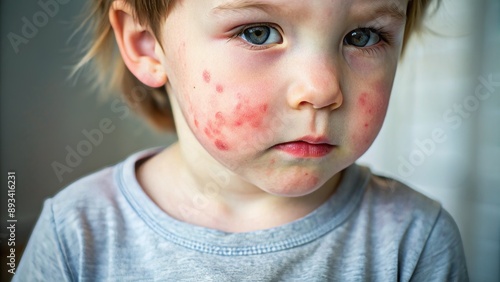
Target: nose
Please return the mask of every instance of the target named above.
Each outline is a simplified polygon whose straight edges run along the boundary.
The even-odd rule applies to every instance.
[[[288,69],[292,74],[292,81],[289,86],[287,96],[287,101],[290,107],[294,109],[299,109],[306,106],[310,106],[315,109],[323,109],[334,110],[340,107],[343,101],[343,96],[340,84],[338,68],[335,67],[335,63],[331,56],[304,56],[292,63]]]

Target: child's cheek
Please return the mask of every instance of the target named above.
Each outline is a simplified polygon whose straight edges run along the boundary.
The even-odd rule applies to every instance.
[[[193,110],[193,121],[195,134],[204,146],[208,146],[219,152],[237,151],[241,153],[247,149],[255,148],[261,146],[252,143],[256,136],[262,136],[265,126],[264,122],[268,119],[269,109],[269,105],[268,101],[252,99],[251,97],[261,97],[264,95],[257,95],[258,90],[249,90],[254,88],[243,89],[240,85],[228,85],[212,76],[210,71],[204,70],[201,75],[205,87],[201,94],[208,96],[202,97],[196,101],[191,101],[191,103],[199,103],[203,100],[205,105],[202,110],[197,106],[191,106],[192,109],[198,107],[198,110]]]
[[[266,103],[251,103],[247,97],[237,93],[237,103],[229,107],[219,107],[220,111],[209,113],[207,114],[206,121],[202,126],[204,137],[210,140],[217,149],[221,151],[240,150],[252,138],[252,134],[257,134],[262,130],[263,122],[267,116],[268,106]]]
[[[376,137],[383,123],[387,109],[398,59],[399,58],[391,53],[383,51],[376,55],[361,55],[359,51],[351,51],[346,53],[347,62],[356,75],[356,79],[364,82],[363,88],[353,91],[357,94],[351,105],[352,120],[350,137],[359,149],[367,149]]]
[[[375,139],[383,123],[387,108],[390,92],[390,86],[381,83],[366,91],[362,91],[354,103],[355,110],[353,111],[356,115],[351,126],[351,139],[358,149],[363,150],[367,149]]]

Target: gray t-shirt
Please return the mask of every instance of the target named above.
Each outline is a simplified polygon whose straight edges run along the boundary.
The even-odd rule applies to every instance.
[[[460,234],[451,216],[437,203],[396,181],[371,174],[369,169],[356,165],[348,167],[335,194],[316,210],[304,217],[288,224],[269,229],[244,233],[230,233],[192,225],[177,220],[162,211],[141,189],[134,173],[137,161],[154,154],[157,150],[148,150],[133,155],[123,162],[81,179],[46,201],[42,212],[25,251],[13,281],[408,281],[468,281],[468,277]]]

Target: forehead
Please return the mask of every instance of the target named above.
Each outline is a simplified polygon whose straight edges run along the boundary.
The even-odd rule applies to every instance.
[[[408,0],[311,0],[307,1],[301,0],[215,0],[205,2],[210,2],[211,10],[212,14],[221,14],[233,12],[243,12],[249,10],[262,10],[270,13],[275,12],[279,12],[291,15],[294,14],[300,14],[303,16],[309,16],[312,14],[320,14],[338,12],[361,13],[382,13],[399,18],[404,17]]]

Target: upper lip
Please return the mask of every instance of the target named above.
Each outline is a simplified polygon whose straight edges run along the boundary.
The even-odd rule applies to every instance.
[[[309,135],[297,139],[291,142],[304,142],[315,145],[323,144],[323,145],[327,144],[328,145],[333,145],[332,143],[327,137],[323,136],[313,136]]]

